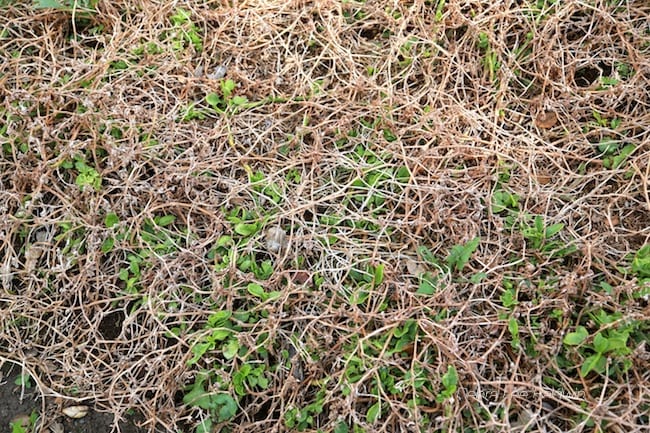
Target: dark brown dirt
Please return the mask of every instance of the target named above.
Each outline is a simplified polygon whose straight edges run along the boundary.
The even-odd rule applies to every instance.
[[[24,388],[16,384],[22,373],[20,367],[6,363],[0,370],[0,432],[11,432],[11,425],[35,413],[41,418],[42,403],[38,390],[31,380],[29,386]],[[140,433],[145,430],[138,428],[135,416],[115,427],[113,414],[95,411],[91,409],[85,417],[78,419],[68,418],[60,412],[58,403],[53,399],[46,399],[46,417],[43,421],[41,433],[56,433],[56,424],[62,425],[64,433],[96,433],[103,432]],[[32,433],[27,427],[25,432]],[[41,423],[40,419],[37,424]]]

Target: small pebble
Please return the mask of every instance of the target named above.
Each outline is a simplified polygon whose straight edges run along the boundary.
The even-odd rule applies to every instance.
[[[266,232],[266,249],[271,252],[277,253],[278,252],[287,245],[287,239],[286,234],[283,229],[279,226],[274,226],[269,228]]]
[[[207,78],[216,80],[225,77],[225,76],[227,72],[227,67],[224,65],[218,65],[215,69],[213,73],[209,74],[206,75]]]

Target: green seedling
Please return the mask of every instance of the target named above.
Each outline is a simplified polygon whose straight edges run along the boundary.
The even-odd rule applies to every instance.
[[[14,381],[14,383],[18,386],[23,387],[27,389],[29,389],[33,386],[31,376],[28,374],[19,374]]]
[[[247,287],[248,293],[255,297],[260,299],[264,302],[270,300],[275,300],[279,298],[282,294],[282,293],[278,291],[266,292],[263,287],[258,284],[254,283],[250,283]]]
[[[525,239],[529,241],[530,247],[537,250],[541,250],[544,246],[548,250],[548,240],[557,234],[564,228],[564,224],[558,223],[546,227],[542,216],[536,215],[534,218],[532,225],[522,225],[522,233]],[[555,246],[554,244],[551,248],[552,250]]]
[[[105,217],[104,224],[107,229],[112,229],[118,225],[119,223],[119,217],[114,213],[108,213]],[[111,234],[104,240],[102,244],[100,250],[101,248],[102,253],[106,253],[110,252],[113,248],[115,243],[116,238]]]
[[[632,352],[627,346],[629,335],[628,331],[618,331],[613,329],[609,329],[605,331],[596,333],[589,343],[583,345],[583,353],[586,355],[582,362],[580,370],[580,375],[585,378],[592,370],[602,375],[606,370],[608,357],[613,356],[622,356],[627,355]],[[565,345],[572,346],[577,346],[583,344],[590,335],[582,325],[575,331],[567,334],[563,341]]]
[[[325,389],[320,389],[317,394],[314,402],[300,409],[294,407],[287,410],[284,415],[283,419],[285,427],[293,431],[304,431],[315,424],[317,416],[323,412],[326,395]]]
[[[172,32],[170,33],[172,46],[172,50],[179,52],[184,50],[189,44],[198,52],[202,51],[203,43],[199,28],[192,22],[190,12],[179,7],[174,14],[169,18],[174,27]]]
[[[454,269],[457,271],[461,271],[469,261],[472,255],[478,247],[480,242],[480,237],[476,237],[463,245],[457,245],[452,248],[449,255],[446,259],[446,262],[450,269]]]
[[[452,398],[455,393],[457,389],[458,381],[458,376],[456,368],[452,365],[448,365],[447,371],[442,377],[442,386],[443,388],[440,392],[436,397],[436,401],[440,403],[444,402]]]
[[[234,92],[236,88],[236,83],[231,79],[224,80],[221,80],[220,85],[221,95],[214,93],[209,93],[205,99],[213,111],[219,114],[229,113],[233,113],[240,109],[250,108],[251,105],[246,97],[234,95]]]
[[[519,323],[515,317],[510,317],[508,320],[508,330],[510,333],[512,338],[511,343],[511,347],[514,349],[518,349],[520,346],[519,327]]]
[[[501,64],[498,59],[497,51],[493,49],[491,45],[489,40],[489,36],[485,33],[481,32],[478,37],[478,45],[483,54],[483,58],[480,60],[489,76],[490,81],[496,83],[498,71],[500,70]]]
[[[212,431],[212,421],[222,422],[230,420],[237,414],[238,408],[237,401],[230,394],[223,392],[213,392],[207,391],[204,383],[208,381],[208,374],[204,372],[197,375],[194,383],[189,387],[189,391],[183,398],[183,403],[191,407],[197,407],[207,411],[211,416],[198,425],[195,431],[197,433],[207,433]]]
[[[366,421],[371,424],[375,423],[378,419],[380,419],[382,415],[381,406],[381,401],[377,401],[377,402],[370,406],[367,411],[366,414]]]
[[[233,376],[233,385],[236,393],[240,396],[244,396],[250,393],[252,389],[257,388],[264,390],[268,388],[269,384],[269,380],[266,376],[266,366],[262,364],[253,365],[255,364],[245,363],[239,369]]]
[[[80,155],[76,155],[73,161],[64,161],[61,165],[62,168],[69,169],[73,169],[77,171],[77,174],[75,179],[75,183],[82,191],[89,187],[93,188],[96,191],[100,191],[102,180],[101,176],[97,170],[87,164],[84,157]]]
[[[646,279],[650,278],[650,243],[640,248],[636,253],[632,261],[631,269],[633,273],[642,279]]]
[[[493,193],[492,198],[492,213],[502,213],[508,211],[510,212],[518,210],[520,197],[516,194],[510,193],[504,190],[498,190]]]
[[[575,331],[568,333],[563,340],[564,346],[576,348],[582,357],[582,363],[579,374],[584,377],[593,372],[600,374],[607,373],[609,375],[626,372],[632,364],[632,360],[626,356],[633,352],[628,346],[632,337],[637,336],[641,339],[646,338],[638,330],[641,322],[636,321],[622,322],[623,315],[619,312],[609,313],[603,310],[598,310],[587,315],[600,329],[592,335],[584,326],[578,326]]]
[[[258,202],[262,199],[269,200],[273,203],[278,204],[284,199],[284,193],[281,187],[276,183],[269,180],[262,171],[253,172],[249,173],[249,182],[251,183],[252,189],[260,195],[258,198]]]
[[[39,417],[37,411],[32,411],[29,417],[22,416],[9,423],[11,429],[11,433],[32,433],[36,431],[36,423]]]
[[[503,306],[508,309],[513,309],[518,303],[516,291],[513,285],[510,281],[504,281],[504,285],[506,289],[500,297]]]
[[[215,350],[218,346],[226,359],[232,359],[238,354],[241,347],[236,337],[239,329],[233,322],[231,312],[223,310],[212,314],[208,319],[205,328],[209,333],[201,336],[191,347],[191,351],[194,356],[188,361],[188,366],[194,365],[207,353]]]

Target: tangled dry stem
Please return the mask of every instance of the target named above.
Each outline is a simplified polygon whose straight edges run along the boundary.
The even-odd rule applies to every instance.
[[[375,401],[369,389],[382,368],[421,369],[433,379],[455,365],[460,377],[459,390],[449,412],[440,405],[413,408],[405,401],[381,395],[388,407],[373,431],[415,431],[423,415],[453,432],[469,427],[486,431],[588,431],[587,424],[574,422],[580,413],[607,423],[611,431],[642,431],[650,400],[648,354],[640,345],[625,381],[579,380],[556,362],[572,313],[596,305],[647,321],[648,305],[641,299],[620,306],[617,301],[636,289],[636,283],[614,270],[648,241],[650,222],[649,174],[650,148],[650,8],[647,2],[564,1],[535,14],[531,1],[448,1],[439,19],[431,2],[369,1],[363,3],[323,1],[206,2],[102,1],[88,21],[72,20],[69,12],[30,8],[28,2],[11,2],[0,15],[0,98],[4,129],[0,175],[2,291],[0,356],[27,366],[44,396],[91,402],[121,418],[129,408],[142,412],[148,430],[170,431],[195,422],[197,413],[178,400],[200,366],[189,366],[191,340],[168,338],[173,327],[199,331],[216,304],[235,309],[246,301],[206,257],[221,235],[233,233],[224,212],[237,206],[271,216],[289,232],[289,248],[274,257],[275,274],[264,285],[282,292],[267,318],[243,330],[240,338],[254,348],[262,335],[275,357],[297,337],[303,378],[277,369],[267,390],[251,391],[233,425],[236,431],[282,431],[282,413],[312,401],[320,383],[326,383],[326,406],[317,423],[327,431],[341,418],[365,426],[367,407]],[[490,211],[491,198],[506,170],[508,190],[521,196],[521,210],[566,225],[561,237],[580,251],[567,259],[542,257],[529,250],[520,233],[504,227],[503,218]],[[477,235],[482,239],[469,271],[487,274],[478,284],[450,278],[434,296],[415,296],[418,280],[407,264],[425,266],[415,250],[424,245],[440,256]],[[151,255],[141,275],[141,293],[127,293],[118,275],[132,251],[148,248],[140,231],[146,220],[162,214],[175,214],[177,227],[186,227],[171,254]],[[376,355],[348,397],[342,393],[350,355],[364,356],[364,343],[410,319],[415,319],[421,332],[407,359]],[[182,121],[189,105],[205,106],[204,95],[219,90],[219,82],[204,75],[219,65],[227,65],[227,77],[238,83],[236,93],[256,102],[271,97],[276,100],[232,115]],[[383,182],[383,213],[370,213],[368,203],[349,198],[372,189],[353,182],[373,167],[357,158],[359,147],[377,152],[389,166],[408,168],[409,178],[405,188],[393,173]],[[536,359],[512,348],[500,296],[505,278],[519,282],[521,335],[542,335]],[[360,263],[385,265],[385,279],[362,306],[350,305],[345,280]],[[176,50],[165,36],[175,31],[168,17],[185,7],[203,36],[203,50]],[[100,190],[80,189],[61,166],[84,151],[103,178]],[[608,169],[593,145],[610,136],[636,146],[622,166]],[[112,254],[101,253],[102,242],[112,233],[102,221],[112,211],[132,235],[116,242]],[[318,290],[287,280],[299,256],[305,257],[305,271],[324,280]],[[249,173],[259,171],[282,192],[281,201],[272,202],[250,184]],[[599,76],[614,76],[620,63],[636,72],[610,87],[599,87]],[[537,288],[523,284],[552,274],[557,284],[535,303]],[[378,230],[341,224],[335,230],[321,222],[324,215],[373,224]],[[592,290],[596,277],[604,277],[617,290],[611,296]],[[621,121],[617,127],[594,123],[593,111]],[[160,49],[135,57],[132,49],[154,42]],[[226,272],[232,281],[252,279],[234,267]],[[483,59],[492,54],[501,66],[491,71]],[[262,252],[262,233],[246,248]],[[456,313],[434,321],[433,314],[446,309]],[[301,177],[293,184],[286,179],[295,170]],[[333,244],[319,241],[333,234],[339,240]],[[143,135],[157,140],[143,146]],[[361,128],[361,119],[376,123]],[[554,387],[543,380],[554,376]]]

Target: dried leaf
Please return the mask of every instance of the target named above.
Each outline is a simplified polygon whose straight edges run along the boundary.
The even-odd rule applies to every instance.
[[[535,120],[535,123],[538,128],[545,129],[549,129],[553,127],[557,123],[558,119],[556,112],[545,111],[538,114]]]

